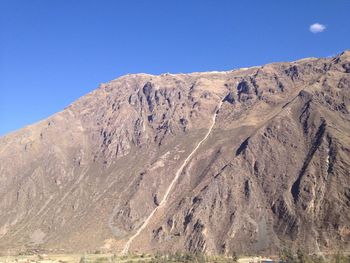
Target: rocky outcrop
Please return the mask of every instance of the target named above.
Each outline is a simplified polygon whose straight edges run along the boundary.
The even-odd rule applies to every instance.
[[[305,59],[289,63],[276,63],[254,68],[229,71],[155,76],[144,74],[127,75],[105,84],[48,119],[0,138],[0,250],[40,247],[48,249],[121,251],[127,242],[142,226],[151,213],[155,211],[148,223],[129,245],[131,251],[179,250],[202,251],[209,253],[275,253],[282,247],[296,248],[301,246],[311,253],[350,249],[350,116],[350,77],[349,73],[350,51],[345,52],[333,58],[323,59]],[[185,165],[167,196],[167,191],[181,165],[200,142],[199,146]],[[207,134],[215,114],[215,123],[206,139],[200,143]],[[168,199],[160,205],[166,194]]]

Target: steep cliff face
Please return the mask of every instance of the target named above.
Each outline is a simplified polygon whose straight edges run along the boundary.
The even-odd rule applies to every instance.
[[[350,236],[350,52],[346,51],[338,56],[327,59],[306,59],[289,63],[276,63],[263,66],[232,71],[152,76],[145,74],[128,75],[107,83],[46,120],[0,138],[0,250],[40,247],[73,251],[91,249],[100,249],[121,251],[133,235],[129,249],[133,251],[178,250],[204,251],[208,253],[271,253],[284,246],[297,247],[302,246],[311,252],[327,251],[341,248],[349,251]]]

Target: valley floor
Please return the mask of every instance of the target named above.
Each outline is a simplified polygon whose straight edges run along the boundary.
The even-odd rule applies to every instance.
[[[178,262],[212,262],[223,263],[236,262],[234,258],[216,256],[214,257],[195,256],[190,254],[186,255],[174,255],[167,259],[161,256],[141,255],[118,256],[111,254],[88,254],[84,255],[78,254],[45,254],[41,255],[29,255],[7,256],[0,256],[0,263],[60,263],[101,263],[146,262],[162,263],[171,262],[175,263]],[[262,262],[263,258],[259,257],[244,257],[237,260],[237,262],[245,263],[252,262]]]
[[[231,263],[235,262],[242,263],[266,263],[279,262],[302,263],[324,263],[328,262],[333,263],[350,263],[350,255],[337,252],[337,254],[329,255],[325,258],[318,256],[298,255],[282,256],[283,260],[279,259],[275,256],[271,259],[266,257],[256,256],[229,257],[223,256],[209,256],[202,254],[198,254],[186,253],[182,254],[178,253],[166,255],[157,254],[153,255],[146,254],[136,255],[118,256],[114,254],[46,254],[27,255],[7,256],[0,256],[0,263],[79,263],[131,263],[135,262],[140,263],[206,263]]]

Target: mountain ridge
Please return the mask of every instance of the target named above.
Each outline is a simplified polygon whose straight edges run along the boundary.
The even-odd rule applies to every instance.
[[[277,61],[275,62],[271,62],[267,64],[246,67],[236,68],[228,70],[224,70],[216,71],[215,70],[209,71],[195,71],[186,73],[180,72],[175,73],[173,72],[167,72],[156,74],[148,73],[144,72],[134,73],[129,73],[121,75],[118,77],[110,80],[106,82],[102,82],[98,85],[97,89],[106,84],[111,82],[116,81],[121,78],[128,77],[139,76],[137,75],[144,76],[155,77],[159,76],[174,75],[189,75],[204,74],[208,74],[227,73],[235,71],[253,69],[272,64],[283,63],[288,63],[288,61]],[[24,126],[15,130],[10,131],[4,134],[0,135],[0,138],[4,137],[30,126],[40,123],[40,122],[45,120],[62,111],[63,111],[76,101],[90,93],[94,92],[96,89],[94,89],[86,94],[79,97],[67,106],[55,113],[54,113],[47,117],[33,123]],[[299,62],[306,60],[314,60],[319,58],[313,57],[308,57],[306,58],[302,58],[291,61],[290,63],[294,63]],[[344,50],[341,54],[345,52],[350,52],[349,50]]]
[[[136,233],[153,210],[160,210],[131,244],[130,250],[139,252],[188,250],[212,253],[272,253],[285,246],[296,247],[301,246],[314,253],[342,248],[349,251],[350,234],[349,223],[350,191],[349,180],[350,127],[349,122],[350,52],[346,51],[333,58],[306,59],[222,72],[159,75],[137,74],[127,75],[103,84],[97,89],[80,98],[62,111],[40,122],[0,138],[0,212],[0,250],[42,247],[48,249],[121,251],[129,238]],[[207,133],[213,114],[217,117],[213,129],[199,149],[184,166],[170,193],[165,206],[159,206],[180,165]],[[216,108],[221,100],[223,105],[218,112]]]

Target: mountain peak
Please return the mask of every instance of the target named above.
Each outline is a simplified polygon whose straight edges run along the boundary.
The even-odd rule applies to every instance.
[[[103,84],[99,88],[76,101],[69,107],[45,120],[0,138],[0,212],[0,251],[30,247],[71,251],[99,250],[112,252],[185,251],[215,253],[277,253],[283,244],[293,248],[302,247],[309,252],[348,250],[350,242],[349,236],[350,210],[349,206],[350,134],[349,50],[333,58],[317,59],[313,58],[221,72],[198,72],[187,74],[129,74]]]

